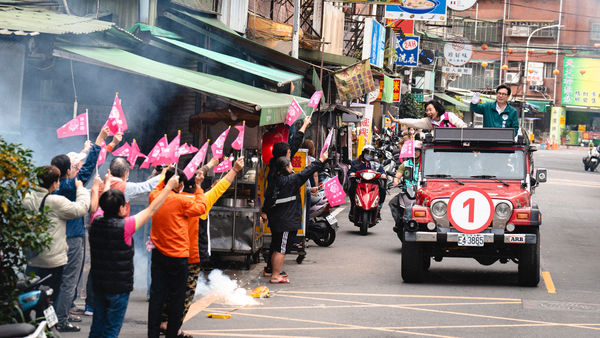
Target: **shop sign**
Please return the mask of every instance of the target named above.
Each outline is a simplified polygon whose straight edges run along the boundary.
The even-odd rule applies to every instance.
[[[362,59],[369,59],[370,63],[375,66],[381,68],[383,68],[385,44],[385,30],[384,26],[372,18],[366,18],[365,24],[363,44]]]
[[[477,1],[478,0],[448,0],[447,5],[450,8],[456,11],[463,11],[468,9],[472,7]]]
[[[385,17],[395,19],[405,19],[425,21],[446,21],[447,13],[447,5],[446,0],[407,0],[401,5],[386,5]]]
[[[590,58],[564,57],[563,66],[562,101],[562,105],[570,105],[592,107],[600,107],[600,86],[598,86],[598,80],[600,77],[600,59]]]
[[[405,35],[414,35],[414,20],[396,19],[385,19],[386,27],[392,27],[392,29],[396,35],[401,35],[400,33],[404,34]]]
[[[400,96],[401,90],[401,79],[393,79],[393,91],[392,102],[400,102],[401,94]],[[379,80],[379,92],[377,98],[377,100],[381,101],[383,94],[383,80]]]
[[[400,36],[396,36],[398,43],[398,48],[396,48],[396,65],[400,66],[413,67],[417,67],[418,63],[419,41],[419,36],[405,36],[404,39]]]
[[[365,61],[349,67],[334,74],[335,82],[340,100],[345,101],[364,97],[364,95],[375,90],[375,87],[369,61]]]
[[[472,46],[469,40],[461,37],[457,37],[450,42],[447,42],[444,47],[444,56],[447,61],[451,64],[455,66],[462,66],[469,62],[472,56]]]
[[[544,67],[544,63],[540,62],[528,62],[527,79],[528,82],[532,85],[543,85]],[[533,70],[530,73],[529,70]]]
[[[457,67],[447,66],[443,66],[442,68],[442,72],[447,73],[453,74],[472,75],[472,68],[466,67]]]
[[[423,101],[424,99],[424,94],[420,93],[413,93],[412,95],[417,102],[425,102]]]

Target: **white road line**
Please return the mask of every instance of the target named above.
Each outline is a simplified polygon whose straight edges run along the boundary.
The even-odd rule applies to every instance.
[[[331,215],[333,216],[337,216],[341,211],[345,209],[345,207],[339,207],[339,208],[333,211]]]

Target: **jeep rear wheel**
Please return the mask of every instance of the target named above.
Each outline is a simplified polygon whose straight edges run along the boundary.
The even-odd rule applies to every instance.
[[[523,286],[537,286],[540,280],[540,242],[539,229],[537,229],[533,232],[536,236],[536,243],[523,245],[520,251],[518,270],[519,284]]]
[[[422,281],[425,271],[425,261],[423,251],[423,247],[420,243],[408,242],[403,242],[402,248],[401,269],[402,277],[404,282],[411,283],[417,283]]]

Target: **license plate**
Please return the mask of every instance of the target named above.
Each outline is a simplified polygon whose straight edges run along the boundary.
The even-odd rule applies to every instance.
[[[49,327],[53,327],[54,325],[58,323],[58,319],[54,309],[52,305],[49,306],[49,307],[44,310],[44,315]]]
[[[329,224],[333,225],[337,223],[337,221],[336,217],[332,215],[328,215],[327,217],[326,215],[326,219]]]
[[[479,247],[484,246],[484,236],[480,234],[458,234],[458,246],[477,246]]]

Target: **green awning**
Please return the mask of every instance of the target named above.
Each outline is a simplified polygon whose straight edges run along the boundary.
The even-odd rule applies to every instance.
[[[83,57],[86,59],[76,58],[75,59],[85,62],[99,63],[94,61],[99,61],[101,66],[107,66],[173,83],[217,96],[254,105],[255,110],[261,110],[260,125],[283,123],[292,99],[295,98],[306,111],[309,99],[261,89],[221,77],[178,67],[159,62],[116,48],[81,47],[69,46],[61,46],[60,49]],[[75,57],[68,55],[55,51],[55,55],[68,58]]]
[[[527,100],[527,104],[528,104],[532,106],[537,110],[541,112],[545,112],[547,111],[547,107],[550,105],[551,101],[543,100]]]
[[[194,53],[211,59],[215,61],[240,70],[246,72],[250,73],[271,81],[275,82],[280,86],[284,84],[302,79],[304,76],[257,64],[238,58],[228,55],[219,53],[193,45],[184,42],[162,37],[156,37],[159,39],[187,50]]]
[[[435,93],[434,96],[453,105],[459,110],[468,112],[470,109],[469,105],[466,104],[444,93]]]
[[[195,14],[184,11],[179,10],[175,10],[178,12],[194,19],[202,22],[206,24],[235,35],[240,36],[237,32],[216,18],[214,17],[209,17]]]
[[[304,49],[299,49],[299,58],[305,60],[312,62],[316,64],[320,64],[323,56],[323,63],[328,65],[349,66],[353,65],[360,62],[360,60],[355,58],[342,55],[333,54],[329,53],[322,53],[319,51]]]
[[[54,12],[41,7],[2,7],[0,10],[0,35],[4,34],[7,35],[13,34],[18,35],[29,35],[34,36],[40,33],[55,34],[87,34],[101,31],[105,31],[113,27],[114,23],[99,20],[89,17],[82,17]]]
[[[179,39],[177,40],[183,39],[181,36],[173,32],[163,29],[159,27],[147,25],[142,23],[137,23],[131,27],[126,30],[130,33],[134,34],[138,31],[146,32],[150,32],[152,36],[159,37],[174,39]]]

